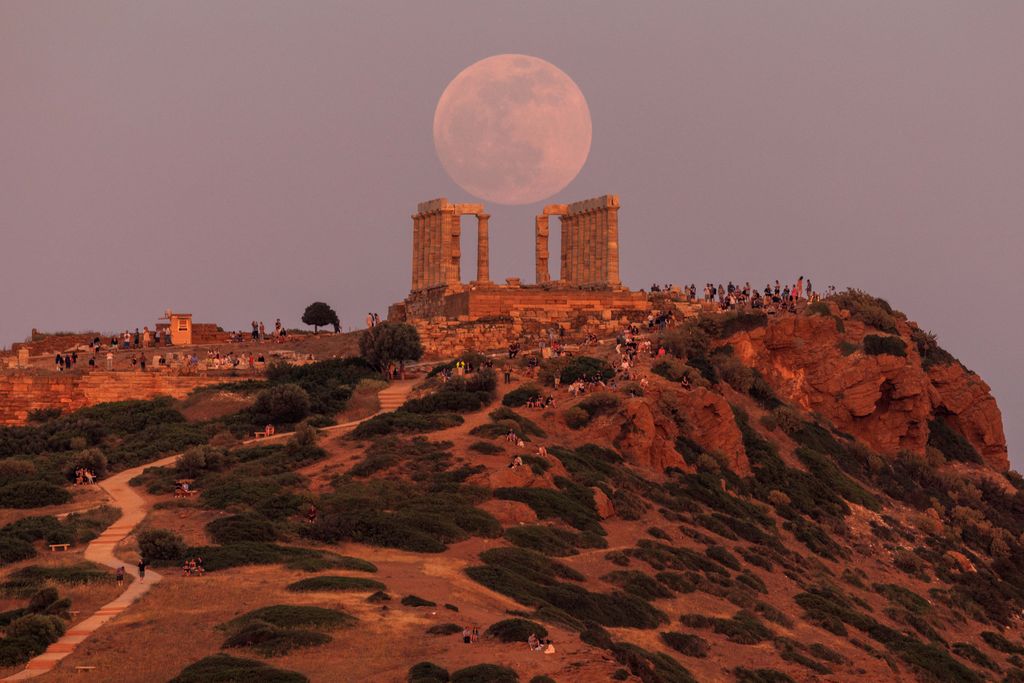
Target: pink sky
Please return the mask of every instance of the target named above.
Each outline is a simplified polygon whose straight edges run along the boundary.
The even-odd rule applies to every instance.
[[[990,383],[1003,409],[1013,461],[1021,467],[1024,370],[1020,361],[1024,192],[1024,2],[1017,0],[704,1],[515,3],[145,2],[6,0],[0,10],[0,346],[25,338],[30,329],[124,328],[151,324],[166,307],[193,311],[198,319],[243,328],[254,318],[297,326],[304,305],[319,298],[334,305],[347,328],[405,295],[409,285],[411,214],[417,202],[439,196],[472,202],[448,179],[435,156],[430,128],[437,99],[453,75],[480,58],[506,51],[536,55],[566,71],[586,94],[594,121],[590,160],[558,201],[614,192],[621,196],[622,279],[636,289],[657,282],[763,281],[808,275],[816,285],[857,286],[884,297],[940,336],[940,342]],[[532,207],[491,207],[491,278],[532,274]],[[464,254],[474,254],[472,230],[466,230]]]

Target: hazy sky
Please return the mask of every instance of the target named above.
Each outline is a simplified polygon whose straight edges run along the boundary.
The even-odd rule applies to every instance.
[[[939,335],[941,343],[990,383],[1002,407],[1015,465],[1022,465],[1024,390],[1021,252],[1024,245],[1024,4],[1021,0],[597,2],[145,2],[0,0],[0,346],[24,338],[31,328],[104,330],[152,324],[166,307],[194,312],[197,320],[239,329],[255,318],[297,326],[305,305],[320,298],[336,307],[346,328],[406,295],[410,283],[411,215],[417,202],[438,196],[472,201],[447,178],[435,155],[431,134],[434,106],[449,80],[473,61],[506,51],[535,55],[558,65],[580,85],[593,116],[593,149],[579,177],[552,202],[619,193],[623,280],[635,289],[657,282],[764,281],[808,275],[816,285],[856,286],[882,296]],[[491,207],[491,277],[532,276],[533,217],[539,206]],[[474,233],[464,234],[464,280],[473,277]]]

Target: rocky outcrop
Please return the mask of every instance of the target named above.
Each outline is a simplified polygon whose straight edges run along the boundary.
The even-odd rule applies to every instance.
[[[733,472],[741,476],[748,476],[751,472],[741,433],[736,423],[731,406],[723,396],[703,388],[697,387],[690,390],[679,390],[675,396],[688,436],[707,450],[724,457],[725,466]]]
[[[940,414],[970,441],[990,467],[1002,470],[1009,468],[1000,412],[986,384],[956,363],[934,366],[925,371],[910,336],[910,324],[899,321],[899,332],[907,346],[907,356],[869,355],[856,348],[867,334],[881,334],[856,321],[839,322],[835,316],[803,315],[772,318],[765,327],[737,334],[728,340],[740,360],[759,371],[782,399],[810,412],[821,414],[841,430],[849,432],[880,453],[892,455],[904,450],[923,455],[928,443],[930,421]]]
[[[675,447],[675,440],[678,435],[678,429],[671,418],[652,408],[653,401],[649,398],[628,401],[621,415],[620,430],[616,446],[630,463],[643,468],[660,472],[669,467],[675,467],[690,470]]]
[[[615,515],[616,511],[612,501],[602,489],[593,486],[592,490],[595,506],[598,516],[602,519],[606,519]]]
[[[533,509],[524,503],[514,501],[491,499],[480,504],[479,508],[489,513],[503,525],[531,524],[536,522],[538,518]]]

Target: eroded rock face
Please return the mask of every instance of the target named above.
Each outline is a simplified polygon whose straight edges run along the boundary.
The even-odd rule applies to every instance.
[[[633,400],[626,403],[620,424],[620,436],[616,446],[630,463],[650,470],[661,471],[669,467],[676,467],[689,471],[690,469],[675,448],[675,440],[678,435],[678,429],[671,418],[652,409],[652,401],[648,396],[643,400]]]
[[[596,510],[601,519],[606,519],[615,515],[616,511],[613,503],[603,490],[594,486],[592,489],[594,500]]]
[[[958,364],[934,366],[925,372],[910,336],[911,327],[901,320],[898,334],[907,343],[907,356],[867,355],[860,350],[844,356],[840,342],[861,343],[865,334],[878,333],[856,321],[848,320],[842,333],[831,316],[800,316],[772,318],[765,327],[737,334],[728,340],[738,358],[759,370],[781,398],[807,411],[820,413],[840,429],[850,433],[880,453],[893,455],[902,450],[923,454],[927,445],[930,421],[940,413],[972,443],[990,467],[1005,471],[1009,466],[1000,413],[987,385],[976,376],[967,372]]]
[[[706,449],[725,456],[726,467],[740,476],[748,476],[751,472],[741,433],[735,421],[732,408],[723,396],[703,388],[697,387],[690,390],[680,390],[675,396],[689,436]]]
[[[479,505],[479,507],[493,516],[504,525],[531,524],[537,521],[537,515],[531,507],[522,502],[494,499],[490,499]]]

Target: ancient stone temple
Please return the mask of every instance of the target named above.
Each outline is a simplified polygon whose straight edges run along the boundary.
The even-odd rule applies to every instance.
[[[496,348],[511,340],[571,331],[611,331],[627,321],[643,319],[651,307],[645,294],[623,288],[619,275],[619,198],[615,195],[605,195],[573,203],[547,205],[534,221],[536,283],[523,285],[519,278],[508,278],[504,284],[493,283],[489,275],[489,215],[482,204],[458,204],[442,198],[420,203],[412,217],[412,266],[411,291],[405,300],[390,307],[387,319],[407,321],[417,326],[429,351],[457,352],[467,348]],[[476,216],[478,233],[476,278],[468,283],[461,280],[461,217]],[[549,239],[552,215],[559,221],[561,241],[558,279],[552,280],[549,271]]]

